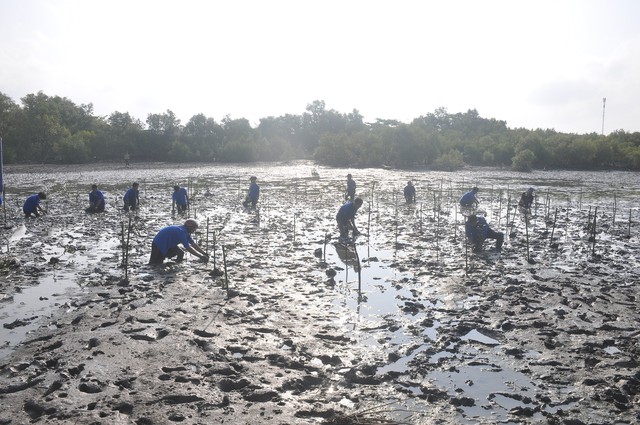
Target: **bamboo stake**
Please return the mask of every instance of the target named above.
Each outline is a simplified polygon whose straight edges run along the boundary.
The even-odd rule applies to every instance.
[[[628,230],[627,238],[630,238],[631,223],[632,221],[631,219],[632,211],[630,207],[629,212]]]
[[[125,253],[125,280],[129,281],[128,280],[128,268],[129,248],[131,227],[131,217],[129,217],[126,246]]]
[[[361,286],[362,281],[361,280],[361,268],[359,255],[357,249],[355,242],[352,242],[352,246],[355,254],[356,260],[356,264],[358,276],[358,302],[360,302],[362,297]]]
[[[557,216],[558,212],[558,208],[556,206],[555,211],[553,223],[550,240],[550,246],[553,242],[554,232],[555,231]]]
[[[529,243],[529,221],[527,216],[525,214],[525,228],[526,240],[527,256],[527,260],[530,264],[531,262],[530,252]]]
[[[595,253],[596,235],[597,211],[597,207],[598,209],[597,205],[595,208],[593,221],[592,236],[592,255],[596,254]]]
[[[227,296],[228,294],[229,286],[228,273],[227,268],[226,253],[224,244],[222,245],[223,261],[224,268],[225,284],[225,288],[223,288],[227,290]]]

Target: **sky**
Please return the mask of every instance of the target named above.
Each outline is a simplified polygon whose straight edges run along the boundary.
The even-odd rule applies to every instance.
[[[201,113],[220,122],[224,117],[247,118],[254,127],[262,117],[302,114],[314,100],[324,100],[326,107],[345,114],[357,109],[368,123],[380,118],[407,122],[443,107],[451,114],[476,109],[481,117],[506,121],[509,128],[550,129],[567,133],[610,133],[617,130],[640,131],[640,0],[321,0],[0,0],[0,91],[19,104],[24,96],[42,91],[45,95],[66,97],[78,105],[92,103],[96,115],[108,117],[112,112],[127,112],[144,122],[148,114],[172,111],[185,125],[193,115]]]

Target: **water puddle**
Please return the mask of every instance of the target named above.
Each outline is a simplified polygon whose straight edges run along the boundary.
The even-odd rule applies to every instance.
[[[70,296],[69,291],[77,287],[70,276],[61,276],[57,278],[52,276],[39,278],[37,286],[24,288],[21,292],[14,295],[13,300],[0,306],[0,339],[5,343],[0,349],[0,358],[4,358],[20,343],[25,340],[29,333],[42,326],[42,317],[51,315],[54,311],[69,300]]]

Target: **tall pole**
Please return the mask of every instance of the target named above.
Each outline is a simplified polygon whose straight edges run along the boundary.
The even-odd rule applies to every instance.
[[[603,107],[602,124],[602,130],[601,134],[604,135],[604,128],[605,110],[606,102],[606,98],[607,97],[603,98]]]

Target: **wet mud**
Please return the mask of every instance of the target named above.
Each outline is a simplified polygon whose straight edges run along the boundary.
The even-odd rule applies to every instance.
[[[640,174],[617,172],[538,172],[522,174],[499,170],[473,169],[458,173],[325,168],[299,162],[275,165],[237,166],[101,165],[97,167],[7,167],[6,225],[2,230],[0,329],[0,424],[47,423],[108,424],[299,424],[398,423],[422,424],[533,423],[568,424],[636,424],[640,409],[638,237]],[[175,182],[190,189],[193,204],[187,214],[201,224],[195,239],[211,254],[207,264],[187,254],[183,262],[148,267],[151,239],[161,227],[182,222],[187,216],[172,214],[170,195]],[[494,229],[505,233],[505,244],[499,253],[488,240],[481,253],[473,253],[463,237],[464,221],[456,200],[473,185],[479,186],[480,207]],[[338,244],[335,215],[343,200],[347,172],[352,173],[364,203],[355,220],[362,234],[351,247]],[[20,208],[27,195],[46,190],[48,214],[37,219],[22,219]],[[140,181],[142,210],[127,215],[120,210],[122,195],[132,181]],[[107,211],[103,214],[84,214],[89,186],[95,181],[106,195]],[[241,208],[250,175],[257,175],[262,194],[256,211]],[[536,187],[536,203],[529,213],[516,208],[520,193],[530,186]],[[409,179],[417,188],[417,204],[405,205],[401,190]]]

